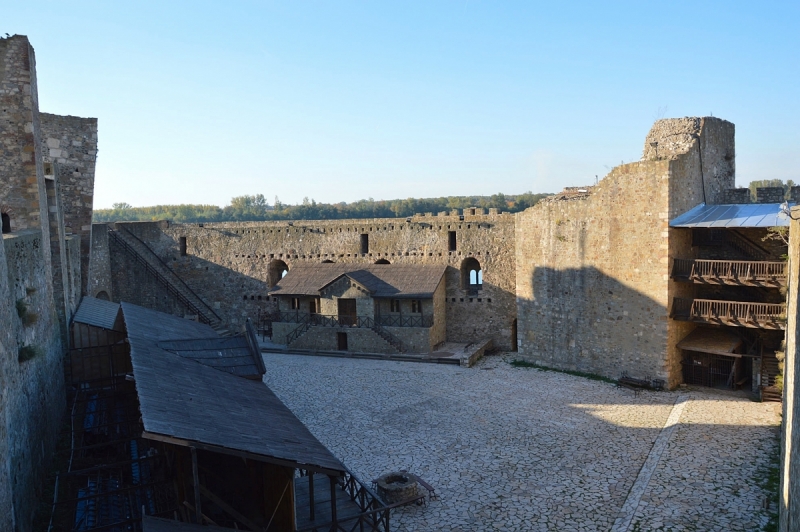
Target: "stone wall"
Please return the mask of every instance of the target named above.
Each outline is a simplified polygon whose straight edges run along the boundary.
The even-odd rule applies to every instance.
[[[671,387],[680,383],[680,352],[674,345],[694,327],[667,319],[671,298],[684,297],[692,289],[669,280],[670,257],[691,257],[691,232],[669,229],[668,221],[702,202],[717,203],[724,190],[734,187],[734,124],[714,118],[688,118],[657,121],[646,138],[643,161],[615,167],[599,184],[580,193],[559,195],[517,215],[516,229],[517,299],[520,350],[524,358],[544,365],[617,377],[624,370],[637,377],[665,378]]]
[[[719,204],[749,204],[751,201],[751,196],[749,188],[735,188],[723,191],[719,198]]]
[[[44,168],[57,178],[60,189],[65,234],[77,234],[80,238],[83,258],[81,283],[82,293],[86,292],[89,259],[91,248],[91,223],[93,208],[93,193],[98,136],[97,119],[40,113]]]
[[[0,454],[2,461],[0,472],[0,529],[28,531],[44,474],[54,447],[65,407],[65,393],[62,368],[63,354],[58,322],[45,255],[47,248],[40,228],[20,231],[3,236],[0,252],[0,324],[0,398]],[[21,360],[20,356],[31,356],[30,360]]]
[[[111,259],[109,245],[108,228],[106,224],[93,224],[91,235],[92,240],[86,294],[93,297],[102,299],[111,300],[112,296],[111,263]]]
[[[265,297],[270,287],[270,265],[282,260],[290,270],[296,264],[328,261],[370,264],[382,259],[394,264],[448,264],[445,283],[447,338],[456,341],[469,342],[489,338],[500,348],[511,349],[511,327],[516,315],[514,292],[514,216],[507,214],[484,214],[477,208],[476,213],[415,216],[409,219],[226,223],[209,224],[125,223],[125,227],[143,241],[208,304],[214,307],[231,329],[241,328],[246,317],[255,318],[259,312],[277,311],[276,302]],[[124,272],[131,271],[124,263],[129,259],[112,251],[110,264],[113,298],[147,306],[152,296],[130,288],[139,280],[128,279]],[[460,266],[467,257],[478,259],[483,273],[483,288],[472,296],[462,284]],[[93,290],[100,286],[106,274],[94,267],[90,284]],[[362,254],[362,235],[368,235],[368,251]],[[180,239],[186,238],[187,255],[181,256]],[[450,249],[450,232],[455,233],[455,250]]]
[[[789,265],[788,279],[786,344],[784,366],[783,410],[781,433],[781,477],[779,499],[779,532],[790,532],[800,529],[800,414],[800,397],[797,380],[800,373],[800,354],[797,349],[800,344],[800,306],[797,301],[800,296],[800,261],[796,260],[800,253],[800,209],[796,207],[791,210],[794,219],[790,222]]]
[[[3,234],[0,250],[0,457],[0,530],[30,531],[34,510],[48,462],[53,450],[65,407],[65,394],[62,369],[63,349],[60,334],[60,323],[65,323],[74,297],[74,286],[69,279],[70,267],[80,271],[61,229],[57,181],[45,179],[44,172],[34,53],[25,36],[15,36],[0,40],[0,142],[4,146],[0,156],[0,211],[10,216],[11,234]],[[57,277],[59,305],[53,297]]]
[[[760,187],[756,189],[756,203],[783,203],[785,200],[785,192],[783,187]]]

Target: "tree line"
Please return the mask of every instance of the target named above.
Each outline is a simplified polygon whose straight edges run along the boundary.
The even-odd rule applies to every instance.
[[[377,201],[371,198],[349,203],[344,202],[332,204],[318,202],[306,198],[298,205],[283,204],[277,196],[271,206],[262,194],[238,196],[233,198],[227,206],[185,204],[177,205],[160,205],[148,207],[134,207],[126,203],[114,203],[111,209],[95,209],[93,215],[93,222],[170,220],[179,223],[194,223],[240,221],[305,220],[384,218],[405,218],[418,213],[447,211],[472,207],[496,208],[503,212],[517,212],[527,209],[551,194],[537,194],[526,192],[518,195],[507,195],[500,193],[489,196],[452,196],[436,198],[414,198]]]
[[[770,180],[759,180],[751,181],[748,187],[750,191],[751,199],[754,203],[756,200],[756,189],[766,187],[780,187],[784,189],[784,197],[788,201],[791,187],[796,186],[793,180],[789,180],[785,183],[780,179],[774,179]]]

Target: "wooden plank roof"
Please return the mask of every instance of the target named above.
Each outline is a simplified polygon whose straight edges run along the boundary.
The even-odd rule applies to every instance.
[[[263,363],[260,352],[253,349],[245,336],[241,336],[174,340],[166,340],[158,342],[158,346],[163,349],[186,358],[194,360],[208,366],[245,378],[260,378],[264,374]]]
[[[444,276],[447,266],[441,265],[370,265],[339,263],[325,263],[298,265],[291,269],[269,293],[278,296],[319,296],[321,290],[345,274],[369,290],[372,296],[378,298],[431,298]]]
[[[344,473],[344,466],[311,433],[264,383],[235,376],[165,350],[159,344],[166,341],[213,338],[214,332],[209,326],[122,302],[121,306],[129,339],[134,378],[146,437],[233,454],[245,454],[255,459],[328,473]]]
[[[86,296],[81,299],[80,304],[73,318],[73,322],[80,323],[109,330],[114,330],[115,324],[121,304]]]

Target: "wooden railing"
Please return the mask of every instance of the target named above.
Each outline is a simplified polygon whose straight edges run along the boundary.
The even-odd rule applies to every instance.
[[[730,284],[785,286],[786,282],[786,262],[758,261],[705,260],[697,259],[681,259],[677,258],[673,260],[672,278],[676,280],[699,283],[707,283]]]
[[[670,316],[674,319],[688,321],[711,323],[733,326],[758,328],[785,329],[786,313],[786,306],[781,304],[742,302],[715,300],[674,298]]]
[[[345,468],[344,475],[338,479],[338,487],[347,493],[350,499],[358,505],[361,513],[352,516],[341,518],[321,524],[315,524],[298,530],[298,532],[328,532],[332,531],[343,532],[390,532],[390,510],[404,504],[385,505],[376,494],[357,478],[349,469]],[[300,476],[307,476],[308,472],[301,469]]]

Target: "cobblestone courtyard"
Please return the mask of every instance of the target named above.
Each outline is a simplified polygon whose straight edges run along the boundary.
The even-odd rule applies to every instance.
[[[528,531],[663,530],[686,531],[760,531],[768,518],[761,508],[765,494],[758,484],[775,443],[780,404],[752,402],[743,397],[709,391],[645,392],[636,397],[631,391],[605,383],[559,373],[511,366],[509,356],[488,357],[471,369],[442,365],[274,354],[265,354],[266,382],[325,445],[365,482],[389,471],[406,469],[419,475],[435,487],[440,499],[425,506],[409,506],[393,513],[393,531],[472,531],[493,530]]]

